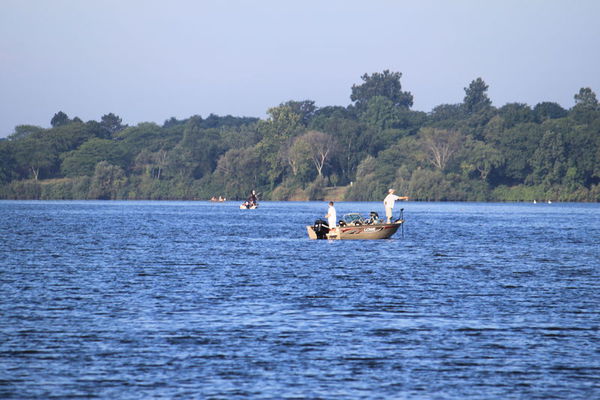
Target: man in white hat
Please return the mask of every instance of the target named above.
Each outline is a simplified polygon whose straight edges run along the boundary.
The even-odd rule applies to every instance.
[[[396,200],[408,200],[408,196],[398,196],[394,194],[396,190],[392,189],[388,189],[388,194],[383,201],[387,220],[387,223],[390,223],[392,218],[392,211]]]

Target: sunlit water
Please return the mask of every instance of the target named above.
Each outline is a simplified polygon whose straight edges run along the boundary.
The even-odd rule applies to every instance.
[[[326,202],[298,203],[263,202],[258,210],[238,210],[238,203],[178,202],[0,202],[0,398],[103,398],[110,399],[183,398],[244,398],[550,399],[600,399],[600,205],[591,204],[396,203],[405,208],[406,228],[387,241],[308,241],[305,226],[327,212]],[[337,203],[337,213],[383,211],[381,203]]]

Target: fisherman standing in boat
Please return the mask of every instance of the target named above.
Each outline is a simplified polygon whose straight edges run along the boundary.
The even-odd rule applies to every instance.
[[[385,212],[386,212],[387,223],[391,223],[392,215],[392,211],[396,200],[408,200],[408,196],[398,196],[394,194],[396,190],[392,189],[389,189],[388,194],[383,201],[384,203]]]
[[[330,200],[329,205],[328,212],[325,216],[328,220],[328,225],[330,230],[332,230],[336,228],[337,218],[336,210],[334,206],[334,202]]]

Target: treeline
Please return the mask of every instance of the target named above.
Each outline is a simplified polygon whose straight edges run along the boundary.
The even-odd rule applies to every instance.
[[[600,107],[595,94],[590,88],[582,88],[574,95],[575,105],[568,110],[553,102],[542,102],[533,107],[520,103],[511,103],[495,108],[487,95],[488,86],[480,77],[469,84],[462,103],[438,105],[429,113],[411,110],[414,95],[401,89],[401,73],[386,70],[381,73],[364,74],[361,83],[352,86],[351,103],[347,107],[335,106],[317,107],[313,101],[289,101],[269,109],[267,119],[210,115],[205,118],[195,116],[182,120],[171,118],[162,124],[142,123],[135,126],[123,126],[121,118],[112,113],[102,116],[100,121],[83,121],[60,112],[55,114],[48,129],[29,125],[16,126],[12,134],[0,142],[0,199],[207,199],[217,195],[235,199],[245,198],[252,189],[262,192],[262,199],[323,199],[329,187],[347,186],[345,200],[380,200],[390,186],[416,200],[522,201],[543,200],[566,201],[600,201]]]

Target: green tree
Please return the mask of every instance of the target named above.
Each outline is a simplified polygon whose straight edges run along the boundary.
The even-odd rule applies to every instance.
[[[125,185],[126,179],[124,171],[119,167],[111,164],[105,161],[101,161],[96,165],[90,188],[89,197],[95,199],[106,200],[117,199],[119,190]]]
[[[102,115],[101,119],[100,124],[110,135],[113,135],[127,127],[127,126],[122,124],[122,119],[113,113]]]
[[[244,198],[252,190],[261,187],[264,183],[261,177],[262,170],[259,153],[256,147],[251,148],[231,149],[220,157],[214,174],[214,178],[221,188],[223,188],[224,194],[229,198]]]
[[[22,176],[31,176],[34,180],[38,180],[40,178],[44,171],[48,171],[57,163],[56,155],[51,149],[46,142],[30,137],[28,137],[14,144],[14,157],[17,164],[20,169]]]
[[[451,194],[451,185],[445,177],[441,170],[417,169],[412,173],[409,185],[408,196],[414,199],[428,201],[444,201],[452,198]]]
[[[468,113],[473,113],[481,111],[491,106],[491,101],[487,95],[488,86],[481,78],[477,78],[470,83],[469,87],[464,88],[465,92],[465,96],[463,102],[465,108]]]
[[[533,110],[534,118],[537,123],[541,123],[549,119],[554,119],[566,117],[568,113],[565,109],[558,104],[554,102],[543,102],[536,104]]]
[[[309,171],[311,167],[309,157],[310,149],[307,142],[299,139],[303,136],[301,136],[291,139],[289,144],[282,147],[281,155],[287,163],[290,168],[293,177],[304,181],[312,180],[312,177],[307,180],[307,171]]]
[[[361,120],[365,122],[368,126],[378,132],[388,129],[397,127],[400,122],[400,117],[398,111],[398,109],[390,99],[382,96],[375,96],[368,100],[364,110],[361,114]]]
[[[118,132],[113,136],[121,149],[123,155],[122,162],[118,164],[125,169],[129,173],[134,166],[135,156],[144,149],[151,152],[155,152],[161,149],[173,149],[182,138],[177,135],[167,135],[165,131],[161,127],[154,123],[143,122],[135,126],[126,128]]]
[[[600,107],[595,93],[589,88],[581,88],[578,94],[574,96],[576,104],[570,112],[571,117],[580,123],[590,124],[594,120],[600,118]]]
[[[359,85],[353,85],[352,90],[351,99],[356,105],[360,109],[364,108],[373,97],[378,96],[387,97],[395,106],[409,109],[413,104],[413,97],[411,93],[402,91],[401,81],[402,73],[398,72],[391,72],[388,70],[384,70],[383,73],[373,73],[372,75],[364,74],[361,78],[364,82]]]
[[[600,164],[597,155],[600,148],[600,129],[587,125],[582,125],[569,118],[562,118],[564,119],[550,120],[545,122],[542,126],[545,131],[550,131],[560,133],[565,146],[565,158],[570,170],[569,175],[576,182],[589,188],[592,184],[597,183],[597,178],[594,172]]]
[[[113,141],[99,138],[92,138],[75,150],[61,154],[62,161],[61,166],[61,170],[64,175],[68,177],[85,176],[93,176],[96,165],[101,161],[106,161],[111,164],[118,165],[122,164],[124,155],[121,147]]]
[[[523,183],[532,172],[531,161],[534,153],[539,146],[540,141],[545,132],[539,124],[531,123],[517,125],[511,129],[489,132],[485,140],[500,152],[505,161],[493,174],[493,180],[490,176],[492,183],[497,184],[514,184]]]
[[[0,141],[0,184],[8,183],[12,180],[15,173],[14,171],[14,167],[16,163],[13,156],[11,145],[8,141]]]
[[[280,105],[284,107],[290,107],[291,111],[296,114],[300,116],[300,123],[305,126],[309,124],[311,120],[314,116],[317,109],[314,101],[310,100],[298,101],[293,101],[291,100]]]
[[[372,139],[359,121],[353,118],[352,114],[345,108],[341,107],[326,107],[318,110],[310,125],[310,129],[324,132],[330,134],[335,137],[339,145],[339,151],[338,155],[339,167],[338,171],[342,178],[341,182],[347,182],[355,180],[356,169],[361,160],[367,155]]]
[[[61,111],[60,111],[55,114],[51,120],[51,126],[54,127],[62,126],[67,124],[71,122],[71,121],[67,115],[67,114]]]
[[[470,140],[468,143],[467,156],[464,164],[479,172],[479,177],[485,181],[492,170],[502,165],[504,161],[502,154],[494,147],[481,141],[475,140]]]
[[[465,109],[462,104],[443,104],[433,108],[429,116],[429,119],[433,126],[439,128],[451,129],[456,127],[459,122],[466,118]]]
[[[195,167],[192,151],[184,147],[178,145],[173,150],[168,153],[167,163],[165,168],[169,176],[181,181],[185,181],[192,178]]]
[[[288,104],[283,106],[275,107],[268,110],[269,118],[265,121],[259,122],[258,128],[262,136],[257,148],[261,158],[264,162],[266,166],[268,176],[272,186],[279,182],[284,173],[286,166],[281,155],[281,148],[284,144],[289,143],[290,139],[302,132],[301,116],[296,113]]]
[[[526,104],[520,103],[508,103],[498,109],[498,114],[504,121],[504,128],[511,128],[516,125],[522,123],[526,123],[534,121],[534,116],[533,112],[530,107]]]
[[[16,140],[23,139],[31,135],[40,135],[45,129],[37,126],[29,125],[19,125],[14,128],[14,132],[8,136],[7,140]]]
[[[323,169],[325,166],[336,154],[338,147],[337,143],[334,137],[329,134],[317,131],[308,131],[295,139],[295,143],[300,144],[302,148],[306,149],[307,153],[305,156],[310,160],[316,169],[319,178],[323,178]]]
[[[563,134],[559,132],[547,131],[544,135],[539,145],[533,155],[531,162],[533,169],[532,174],[533,182],[537,184],[543,184],[548,186],[560,184],[567,171],[568,167],[566,153],[566,146]]]
[[[185,150],[180,154],[189,154],[192,167],[192,177],[198,179],[211,174],[215,169],[219,156],[225,152],[221,139],[219,128],[202,128],[202,121],[197,118],[191,118],[186,124],[183,138],[177,147]]]
[[[598,106],[598,101],[595,93],[588,87],[584,88],[581,88],[579,92],[574,95],[576,106],[580,106],[592,110],[597,110]]]
[[[137,156],[135,162],[136,169],[142,170],[152,179],[160,180],[164,170],[167,167],[169,159],[169,154],[164,148],[156,152],[150,152],[144,149]]]
[[[422,140],[423,150],[426,155],[428,161],[436,168],[443,172],[460,149],[463,144],[465,139],[463,135],[456,131],[444,130],[429,128],[425,128],[421,130],[420,135]]]

